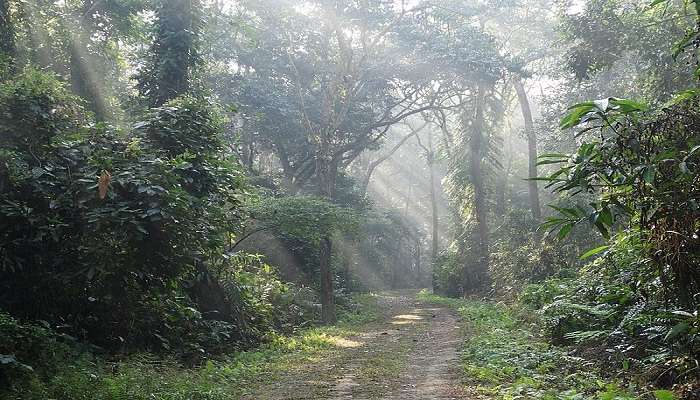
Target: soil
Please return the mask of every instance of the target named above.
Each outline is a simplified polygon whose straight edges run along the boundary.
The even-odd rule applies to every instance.
[[[257,389],[245,396],[246,400],[262,400],[323,399],[334,400],[357,399],[418,400],[473,399],[460,383],[458,352],[463,338],[458,315],[447,307],[423,303],[417,299],[415,291],[380,293],[378,302],[383,316],[378,322],[367,325],[361,333],[342,342],[338,348],[326,356],[289,370],[273,383]]]

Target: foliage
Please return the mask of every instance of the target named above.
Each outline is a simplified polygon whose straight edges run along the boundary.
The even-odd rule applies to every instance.
[[[432,286],[436,293],[447,296],[453,297],[457,297],[462,295],[464,291],[461,284],[463,274],[465,269],[462,263],[462,257],[459,256],[456,249],[449,248],[439,254],[437,260],[434,261],[432,275]]]
[[[363,215],[357,256],[359,259],[356,263],[361,274],[365,269],[371,271],[362,277],[365,284],[369,281],[376,287],[402,288],[420,285],[422,280],[420,247],[422,246],[420,234],[411,224],[409,220],[397,212],[374,210]]]
[[[353,210],[335,205],[326,200],[311,196],[287,196],[274,199],[266,199],[255,204],[250,207],[250,212],[255,219],[273,228],[282,233],[316,244],[325,236],[340,231],[349,232],[358,228],[358,220]]]
[[[62,366],[62,361],[71,354],[69,346],[61,342],[59,335],[44,326],[37,324],[23,324],[5,313],[0,313],[0,386],[6,387],[10,390],[18,390],[15,386],[18,382],[31,379],[37,373],[44,377],[54,375]]]
[[[77,101],[54,79],[36,71],[29,70],[0,86],[3,173],[0,195],[2,238],[0,273],[3,290],[0,301],[5,310],[24,317],[44,319],[66,331],[100,345],[116,348],[126,345],[160,346],[170,323],[180,323],[184,327],[196,324],[197,312],[183,295],[180,284],[185,275],[212,252],[221,247],[230,222],[236,220],[237,192],[243,182],[234,168],[216,154],[217,148],[202,141],[166,146],[162,143],[153,143],[150,138],[177,137],[185,120],[197,129],[186,131],[190,135],[215,138],[218,130],[210,105],[198,100],[182,99],[155,111],[143,125],[151,135],[127,134],[79,117],[83,115]]]
[[[268,342],[253,350],[234,353],[220,359],[212,359],[194,368],[185,368],[176,360],[142,353],[117,361],[107,361],[101,358],[77,357],[62,357],[56,360],[60,365],[57,373],[38,376],[15,387],[0,386],[0,397],[21,400],[38,400],[47,398],[105,400],[120,399],[167,399],[188,400],[192,399],[217,400],[236,398],[261,385],[275,381],[284,372],[312,360],[327,356],[347,338],[356,334],[363,325],[375,321],[378,316],[376,298],[369,295],[362,295],[355,298],[353,308],[342,311],[339,326],[306,329],[292,336],[273,336]]]
[[[201,64],[202,57],[199,50],[200,44],[200,33],[203,27],[202,4],[198,1],[190,1],[179,0],[175,1],[155,1],[155,12],[157,20],[155,36],[146,66],[140,71],[138,88],[151,106],[158,107],[175,98],[191,92],[193,84],[196,67]]]
[[[638,235],[631,232],[616,237],[605,255],[588,264],[575,279],[547,281],[528,287],[521,297],[523,304],[541,314],[544,331],[554,342],[575,344],[587,353],[593,354],[609,368],[618,368],[621,364],[625,369],[639,373],[643,371],[646,377],[662,385],[670,386],[689,377],[695,362],[698,347],[697,334],[699,329],[696,311],[668,303],[668,293],[659,283],[659,272],[650,261],[639,257],[644,244]]]
[[[561,123],[564,128],[587,124],[587,129],[599,130],[600,140],[585,142],[574,155],[543,155],[543,162],[563,163],[562,167],[546,178],[555,191],[574,195],[580,192],[595,193],[597,197],[591,204],[591,208],[554,208],[561,213],[561,217],[551,218],[544,226],[559,227],[559,235],[564,237],[574,224],[588,220],[607,238],[617,220],[629,221],[633,226],[639,226],[650,248],[649,252],[658,267],[666,272],[661,276],[663,284],[673,282],[683,301],[692,302],[692,294],[697,292],[700,280],[693,265],[697,265],[700,242],[697,237],[700,208],[697,204],[700,172],[700,129],[697,125],[697,102],[692,98],[649,115],[642,115],[647,106],[627,100],[612,98],[575,105]]]
[[[467,300],[446,299],[423,292],[421,296],[424,300],[447,304],[456,309],[462,317],[467,331],[461,361],[464,376],[469,383],[477,385],[477,391],[497,399],[509,399],[518,398],[576,400],[593,398],[606,399],[632,399],[643,390],[632,382],[620,389],[623,382],[610,383],[595,361],[575,354],[568,348],[552,345],[539,336],[534,324],[518,318],[517,314],[502,304]]]

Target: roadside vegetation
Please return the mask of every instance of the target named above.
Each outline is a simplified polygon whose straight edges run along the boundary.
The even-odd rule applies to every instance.
[[[464,383],[486,397],[507,399],[700,400],[700,0],[28,0],[0,0],[0,397],[11,399],[224,399],[260,385],[272,387],[287,372],[332,355],[337,343],[368,330],[380,309],[368,293],[428,287],[465,318]],[[452,390],[450,369],[455,331],[435,326],[443,314],[383,336],[390,349],[373,348],[360,361],[338,360],[352,367],[343,382],[362,385],[379,397],[395,393],[437,397],[438,386]],[[320,391],[303,395],[328,398],[338,376],[320,371]],[[418,326],[445,339],[445,346],[422,342]],[[399,378],[404,369],[427,386],[421,392]],[[438,359],[428,375],[415,372]]]
[[[597,353],[598,349],[559,344],[553,344],[547,333],[545,318],[522,303],[508,305],[489,301],[445,298],[424,291],[419,294],[420,299],[430,303],[447,305],[459,313],[465,334],[461,357],[461,363],[464,385],[489,398],[509,400],[514,399],[578,400],[585,399],[617,400],[652,399],[666,400],[678,398],[673,392],[662,389],[654,389],[632,373],[625,363],[610,364]]]
[[[306,328],[290,336],[275,335],[254,350],[242,351],[213,358],[195,367],[183,366],[180,360],[144,353],[117,359],[94,354],[86,349],[62,342],[61,338],[40,326],[21,325],[5,316],[0,325],[0,332],[14,338],[22,338],[31,344],[20,356],[22,360],[35,360],[35,367],[17,365],[12,386],[0,388],[0,396],[4,399],[85,399],[188,400],[192,399],[213,400],[238,398],[279,378],[281,374],[328,357],[344,345],[344,340],[365,330],[367,325],[376,322],[380,317],[375,295],[357,295],[353,300],[351,307],[341,312],[339,323],[334,326]]]

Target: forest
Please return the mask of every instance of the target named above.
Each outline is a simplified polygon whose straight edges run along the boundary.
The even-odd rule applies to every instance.
[[[277,400],[290,399],[700,400],[700,0],[164,0],[0,0],[0,400]]]

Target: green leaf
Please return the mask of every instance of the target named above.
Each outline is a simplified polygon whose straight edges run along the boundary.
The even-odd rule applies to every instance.
[[[610,102],[619,108],[623,113],[627,113],[641,111],[647,111],[649,107],[646,104],[628,99],[612,98],[611,97]]]
[[[549,207],[557,211],[562,214],[575,218],[581,218],[581,214],[578,209],[572,208],[559,207],[552,205]]]
[[[610,248],[610,246],[608,245],[604,245],[588,250],[587,252],[580,256],[580,260],[584,260],[602,252]]]
[[[536,165],[540,165],[555,164],[563,163],[568,161],[568,158],[563,158],[561,159],[545,159],[538,161]]]
[[[654,390],[653,393],[656,399],[659,400],[676,400],[677,398],[673,392],[669,390]]]
[[[682,322],[677,324],[666,334],[664,340],[669,340],[674,338],[688,331],[689,330],[689,326],[686,322]]]
[[[597,221],[599,221],[605,225],[608,226],[612,226],[613,224],[613,218],[612,214],[610,210],[607,206],[603,206],[597,215]]]
[[[700,95],[700,89],[690,89],[679,92],[673,96],[673,98],[663,105],[665,107],[670,107],[677,104],[684,102]]]
[[[700,145],[696,145],[698,146],[695,146],[691,149],[686,157],[686,159],[692,155],[694,153],[699,150],[700,150]]]
[[[574,225],[573,223],[569,223],[562,226],[558,233],[558,239],[563,239],[569,234],[572,229]]]
[[[569,156],[568,154],[560,153],[546,153],[538,155],[538,158],[568,158]]]
[[[642,177],[645,182],[649,184],[653,184],[654,183],[654,179],[656,175],[656,171],[654,167],[652,166],[647,166],[644,170]]]
[[[591,112],[596,106],[594,102],[583,102],[570,107],[571,112],[561,119],[560,124],[560,129],[566,129],[571,128],[581,123],[583,117],[587,114]]]
[[[685,49],[693,44],[694,39],[698,33],[692,30],[686,34],[684,38],[683,38],[673,45],[672,52],[672,58],[675,60]]]

